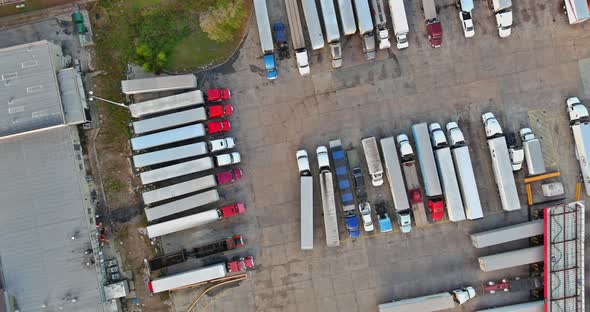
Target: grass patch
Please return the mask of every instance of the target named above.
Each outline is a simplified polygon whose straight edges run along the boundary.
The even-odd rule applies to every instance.
[[[103,178],[103,186],[105,190],[105,192],[119,192],[125,189],[125,184],[118,179],[108,175]]]
[[[201,67],[209,64],[221,62],[226,59],[233,50],[236,42],[219,43],[210,40],[205,32],[204,32],[199,28],[195,30],[187,37],[178,43],[172,52],[169,58],[169,62],[165,69],[175,71],[187,71]]]

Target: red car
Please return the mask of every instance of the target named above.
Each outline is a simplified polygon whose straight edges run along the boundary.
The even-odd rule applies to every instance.
[[[444,205],[442,200],[435,202],[429,200],[428,203],[429,208],[430,208],[432,220],[437,221],[439,221],[443,219],[444,215]]]
[[[222,185],[228,183],[238,180],[240,180],[242,176],[242,172],[241,169],[237,168],[235,169],[215,174],[217,182],[218,185]]]
[[[233,112],[233,108],[230,104],[226,104],[224,105],[214,105],[208,106],[208,118],[211,119],[230,116]]]
[[[225,88],[221,88],[219,89],[209,89],[207,92],[207,97],[208,101],[213,102],[215,102],[225,100],[229,100],[231,97],[231,93],[229,89]]]
[[[221,212],[222,218],[226,218],[245,213],[246,211],[245,205],[241,202],[225,206],[219,209]]]
[[[240,258],[230,261],[226,262],[227,267],[227,271],[230,273],[234,273],[239,272],[250,270],[254,268],[254,261],[252,256],[248,256],[244,258]]]
[[[229,121],[225,120],[220,120],[222,121],[214,121],[207,123],[207,128],[208,134],[214,134],[222,132],[227,132],[231,130],[231,125]]]

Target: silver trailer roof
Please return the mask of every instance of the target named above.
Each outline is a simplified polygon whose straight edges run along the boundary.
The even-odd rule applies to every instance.
[[[576,146],[580,166],[580,170],[582,174],[583,179],[587,196],[590,196],[590,162],[586,160],[588,160],[590,156],[590,123],[585,123],[581,124],[573,125],[571,127],[573,134]]]
[[[313,249],[313,176],[301,176],[300,194],[301,196],[300,202],[301,230],[301,250],[309,250]]]
[[[492,0],[493,8],[494,11],[498,11],[503,9],[508,8],[512,6],[512,1],[510,0]]]
[[[394,31],[396,34],[409,32],[409,27],[403,0],[389,0],[390,13],[392,17],[392,21],[394,29]]]
[[[268,15],[267,5],[266,0],[254,0],[254,7],[256,18],[259,36],[262,49],[263,53],[272,52],[274,48],[272,37],[271,27]]]
[[[544,312],[544,300],[529,302],[525,303],[506,306],[501,307],[482,310],[478,310],[477,312]]]
[[[290,30],[290,34],[292,41],[293,45],[293,49],[297,50],[300,49],[305,48],[305,43],[300,15],[299,13],[298,0],[285,0],[285,3]]]
[[[511,163],[505,138],[503,137],[498,137],[487,140],[489,149],[492,160],[492,164],[500,198],[501,200],[503,210],[508,211],[517,210],[521,208],[520,200],[518,194],[514,177],[511,166]]]
[[[369,6],[368,0],[353,0],[355,5],[357,17],[358,28],[360,34],[365,34],[370,32],[374,30],[372,18],[371,10]]]
[[[527,238],[544,234],[544,229],[543,220],[537,220],[533,221],[522,223],[500,228],[478,233],[471,234],[471,240],[474,247],[481,248]]]
[[[197,79],[195,75],[191,74],[181,75],[162,76],[149,78],[128,80],[121,81],[122,93],[130,95],[143,93],[156,92],[169,91],[173,90],[190,89],[197,87]]]
[[[136,155],[133,156],[134,167],[139,168],[172,161],[203,155],[207,153],[208,151],[207,143],[203,142],[197,142],[199,143],[190,144],[172,148]]]
[[[135,103],[128,106],[132,117],[137,118],[153,114],[161,113],[182,108],[204,104],[204,100],[202,92],[198,90],[188,92],[165,97],[147,101]]]
[[[201,137],[205,135],[205,128],[203,124],[196,124],[178,128],[155,133],[137,137],[131,139],[132,150],[137,151],[151,148],[164,145],[196,138]]]
[[[332,173],[328,171],[320,172],[320,177],[321,196],[323,211],[327,247],[336,247],[340,245],[336,208],[335,203],[334,186],[332,177]]]
[[[426,20],[437,18],[437,15],[435,1],[433,0],[422,0],[423,6],[424,15]]]
[[[385,6],[383,2],[385,0],[371,0],[372,2],[373,15],[375,19],[375,25],[383,27],[384,25],[386,28],[387,20],[385,9]]]
[[[340,32],[339,28],[333,0],[320,0],[322,15],[327,37],[328,43],[335,42],[340,40]]]
[[[192,193],[217,186],[217,182],[214,175],[208,175],[203,177],[179,183],[149,191],[142,193],[143,200],[146,205],[152,204],[157,202]]]
[[[442,190],[435,162],[428,128],[426,123],[412,125],[412,131],[423,180],[426,195],[430,197],[442,195]]]
[[[377,142],[375,137],[364,138],[361,142],[363,147],[363,149],[369,171],[372,174],[379,172],[383,172],[383,169],[378,147]]]
[[[466,219],[463,203],[456,173],[454,167],[453,160],[451,155],[450,148],[446,147],[435,150],[437,165],[445,199],[445,204],[448,216],[450,221],[455,222],[461,221]]]
[[[452,153],[458,180],[461,191],[466,217],[470,220],[478,219],[483,217],[483,211],[472,164],[469,150],[467,146],[461,146],[451,150]]]
[[[523,145],[528,172],[529,175],[537,175],[545,173],[546,171],[541,145],[539,139],[535,139],[523,142]]]
[[[452,295],[449,293],[441,293],[413,298],[394,301],[390,303],[382,304],[378,305],[379,312],[430,312],[455,308],[455,304]]]
[[[185,211],[215,202],[219,200],[220,198],[217,190],[211,190],[201,193],[200,193],[151,208],[146,208],[145,212],[147,220],[151,222],[152,221],[176,214]]]
[[[204,107],[199,107],[197,108],[188,110],[141,120],[133,122],[133,126],[134,134],[139,135],[147,133],[176,127],[205,120],[208,118]]]
[[[338,0],[338,4],[343,30],[344,35],[351,35],[355,33],[357,28],[351,0]]]
[[[302,0],[302,5],[304,12],[308,33],[311,43],[312,49],[315,50],[320,49],[324,47],[324,38],[322,30],[315,0]]]
[[[396,144],[393,137],[388,137],[380,140],[388,180],[396,211],[404,211],[410,209],[410,204],[408,199],[406,187],[404,181],[396,148]]]
[[[470,12],[472,11],[474,7],[473,0],[460,0],[461,8],[464,12]]]
[[[210,210],[180,218],[147,226],[146,230],[150,239],[180,231],[213,222],[220,219],[218,210],[215,209]]]
[[[199,283],[205,282],[211,280],[221,278],[226,276],[227,272],[225,263],[220,263],[214,265],[189,271],[158,278],[155,279],[150,282],[153,293],[157,293],[184,287]]]
[[[537,246],[508,252],[479,257],[480,269],[485,272],[489,272],[502,269],[544,261],[544,246]]]
[[[144,172],[140,173],[140,178],[143,184],[145,185],[174,178],[198,172],[210,169],[214,167],[213,161],[212,157],[205,157],[198,159],[189,161]]]

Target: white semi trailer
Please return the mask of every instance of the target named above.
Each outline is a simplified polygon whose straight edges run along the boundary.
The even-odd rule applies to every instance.
[[[286,7],[288,20],[290,28],[290,33],[296,58],[297,65],[300,73],[303,76],[309,75],[310,71],[308,54],[305,46],[305,42],[303,32],[303,28],[299,12],[298,0],[285,0]]]
[[[351,0],[337,0],[342,26],[343,31],[344,35],[351,35],[355,33],[357,28],[355,19]]]
[[[206,120],[208,117],[204,107],[199,107],[192,109],[178,112],[136,121],[132,123],[134,135],[141,135],[152,132],[160,131],[202,121]]]
[[[407,48],[409,45],[408,39],[409,27],[404,4],[403,0],[389,0],[389,5],[391,14],[395,37],[396,37],[397,48],[401,50]]]
[[[194,139],[204,136],[207,133],[204,125],[199,123],[169,130],[154,133],[142,136],[131,138],[131,146],[133,151],[137,151],[149,149],[160,146],[182,141]]]
[[[482,115],[482,119],[485,127],[486,135],[494,172],[495,179],[503,210],[508,211],[521,210],[521,206],[512,169],[512,165],[508,151],[507,143],[500,125],[492,113],[489,112]]]
[[[167,149],[135,155],[133,157],[133,161],[135,168],[140,168],[164,163],[182,159],[204,155],[209,152],[206,142],[199,142],[197,143],[184,145]]]
[[[389,36],[389,31],[387,27],[387,19],[385,9],[384,0],[371,0],[372,7],[375,27],[377,31],[377,39],[379,42],[379,49],[387,49],[391,47],[391,44],[389,40],[390,34]]]
[[[327,146],[319,146],[316,151],[320,173],[319,178],[323,211],[326,240],[327,247],[337,247],[340,245],[336,207],[333,178],[330,165]]]
[[[388,137],[380,140],[385,165],[386,169],[386,173],[395,208],[396,215],[400,229],[404,233],[409,233],[411,230],[411,207],[408,199],[406,187],[402,173],[396,147],[395,141],[393,137]]]
[[[449,122],[446,127],[450,140],[451,151],[453,158],[464,206],[467,219],[472,220],[483,218],[484,215],[478,190],[472,163],[468,146],[467,146],[462,132],[459,128],[456,122]]]
[[[150,239],[173,233],[195,227],[200,226],[226,218],[232,217],[236,215],[245,213],[246,209],[244,203],[236,203],[221,208],[209,210],[183,217],[163,222],[150,225],[146,227],[147,234]]]
[[[195,75],[191,74],[187,74],[185,75],[179,75],[163,76],[141,79],[125,80],[121,81],[121,86],[123,94],[131,95],[143,93],[159,92],[186,89],[192,89],[197,87],[197,79]]]
[[[359,33],[361,37],[362,49],[365,54],[365,58],[370,61],[375,59],[376,55],[376,51],[374,31],[374,26],[373,24],[371,10],[369,6],[368,0],[353,0],[355,5],[356,12],[357,22]]]
[[[146,218],[149,222],[166,217],[192,209],[219,201],[220,197],[217,190],[211,190],[200,193],[160,205],[145,209]]]
[[[474,247],[481,248],[504,243],[521,239],[525,239],[534,236],[543,235],[544,231],[544,227],[543,220],[535,220],[527,222],[491,230],[483,232],[471,234],[471,240]]]
[[[362,140],[362,145],[368,168],[371,178],[373,186],[379,186],[383,184],[383,168],[376,139],[375,137],[370,137]]]
[[[208,175],[202,177],[156,189],[144,192],[142,195],[144,202],[147,205],[181,196],[200,191],[215,187],[221,184],[230,182],[226,178],[218,179],[217,175]],[[224,173],[219,173],[222,175],[232,175],[235,180],[241,178],[241,169],[234,169]]]
[[[574,139],[576,147],[576,157],[579,161],[581,173],[587,196],[590,196],[590,165],[589,161],[590,153],[590,116],[587,107],[583,105],[578,97],[571,97],[566,100],[566,105],[570,122],[570,126]]]
[[[483,310],[479,310],[476,312],[544,312],[545,301],[541,300],[539,301],[530,302],[518,304],[493,308]]]
[[[390,302],[392,303],[381,304],[377,307],[379,312],[431,312],[452,309],[462,304],[475,297],[476,293],[473,287],[469,286],[464,288],[458,289],[451,292],[447,292],[401,300]]]
[[[545,173],[546,169],[541,146],[540,140],[536,138],[530,128],[522,128],[519,132],[524,151],[525,157],[525,161],[527,165],[528,175],[539,175]]]
[[[145,185],[170,179],[198,172],[208,170],[214,168],[213,157],[205,157],[194,160],[184,162],[143,172],[140,173],[140,178],[143,185]]]
[[[321,26],[317,8],[315,0],[301,0],[302,5],[306,22],[308,34],[311,42],[311,46],[313,50],[317,50],[323,48],[325,44],[323,32]]]
[[[307,151],[303,150],[298,150],[296,155],[300,177],[300,205],[301,227],[301,250],[309,250],[313,249],[313,178],[311,172]]]
[[[450,221],[455,222],[462,221],[466,219],[464,207],[456,174],[450,149],[444,133],[439,124],[437,123],[433,123],[429,125],[435,157],[437,162],[437,166],[443,190],[447,212]]]
[[[342,65],[342,59],[341,36],[333,0],[320,0],[321,8],[325,30],[326,30],[327,42],[329,44],[332,58],[332,68],[340,68]]]
[[[533,263],[544,261],[544,246],[536,246],[507,252],[484,256],[478,258],[480,269],[485,272],[489,272]]]
[[[204,105],[204,98],[202,92],[198,90],[188,92],[165,97],[147,101],[135,103],[128,106],[132,117],[137,118],[149,115],[161,113],[174,110],[192,106],[200,105]]]

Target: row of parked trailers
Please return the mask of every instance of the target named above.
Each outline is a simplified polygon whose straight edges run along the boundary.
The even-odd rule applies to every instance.
[[[410,231],[403,226],[411,224],[410,215],[413,214],[416,226],[423,226],[429,222],[424,209],[424,200],[429,209],[431,220],[436,221],[443,219],[445,207],[450,222],[458,222],[466,219],[475,220],[484,216],[470,153],[462,132],[456,122],[451,122],[446,125],[447,135],[437,122],[432,124],[420,123],[412,126],[412,132],[417,152],[416,157],[406,135],[402,134],[396,138],[399,157],[393,137],[381,139],[381,150],[385,164],[386,171],[384,173],[381,157],[378,148],[369,149],[364,142],[372,138],[364,139],[363,143],[368,169],[373,185],[378,186],[383,184],[383,173],[387,176],[394,204],[395,216],[403,232]],[[500,199],[504,210],[511,211],[520,209],[520,200],[518,196],[505,137],[498,123],[490,112],[482,116],[485,128]],[[336,200],[332,178],[332,170],[329,164],[320,166],[320,185],[326,235],[331,238],[328,246],[338,246],[336,211]],[[311,171],[301,172],[301,203],[302,241],[312,241],[313,192]],[[340,200],[347,228],[352,239],[359,235],[353,233],[355,223],[349,219],[356,218],[349,173],[337,168],[338,181],[336,185],[342,196]],[[422,197],[415,164],[416,159],[419,163],[423,181],[425,198]],[[339,165],[334,157],[335,166],[344,167]],[[340,154],[335,149],[332,153]]]
[[[205,100],[200,89],[175,95],[130,105],[130,110],[133,117],[138,119],[132,125],[135,136],[131,141],[133,152],[148,151],[133,156],[133,164],[140,172],[140,178],[145,186],[178,177],[212,169],[220,162],[211,156],[194,159],[194,157],[203,156],[213,152],[233,148],[235,140],[226,138],[213,141],[192,143],[158,150],[154,149],[201,138],[207,135],[206,126],[200,123],[212,116],[212,107],[204,107]],[[146,216],[149,222],[160,220],[181,212],[219,201],[221,199],[216,187],[220,185],[240,179],[242,174],[240,169],[236,168],[228,171],[211,174],[186,181],[153,189],[148,186],[142,195],[146,206]],[[174,290],[217,281],[228,277],[228,275],[254,269],[254,261],[252,255],[153,279],[148,284],[149,292],[156,293]],[[153,238],[209,223],[245,212],[245,206],[241,202],[150,225],[146,229],[149,237]],[[148,260],[148,268],[153,271],[184,262],[189,258],[203,258],[234,250],[243,246],[244,242],[240,234],[188,250],[183,250]],[[192,75],[180,75],[136,80],[122,81],[123,92],[129,95],[135,94],[196,88],[196,77]],[[192,158],[191,160],[165,166],[164,165]],[[228,106],[217,106],[227,110]]]
[[[232,137],[200,141],[212,133],[210,124],[201,123],[209,119],[232,114],[233,108],[228,104],[222,104],[217,100],[228,99],[230,94],[228,89],[215,89],[224,95],[215,99],[215,105],[208,105],[202,90],[191,90],[178,94],[132,104],[130,106],[131,116],[138,119],[131,124],[134,136],[131,140],[131,147],[134,152],[133,161],[145,190],[142,195],[146,207],[145,212],[148,222],[147,233],[150,238],[154,238],[236,215],[245,212],[245,205],[238,203],[189,215],[185,214],[190,210],[222,201],[217,186],[241,179],[242,172],[238,168],[185,180],[185,176],[208,172],[217,167],[234,164],[240,161],[239,154],[207,155],[233,148],[235,144]],[[122,88],[129,94],[148,92],[176,90],[172,85],[177,84],[183,89],[190,89],[196,87],[196,78],[192,75],[181,75],[154,81],[151,77],[141,83],[134,81],[123,81]],[[207,100],[212,99],[213,91],[209,90]],[[140,91],[139,86],[151,86]],[[216,122],[216,126],[224,122],[229,125],[229,121]],[[179,218],[173,218],[180,214],[186,215]],[[174,182],[181,177],[184,181]]]

